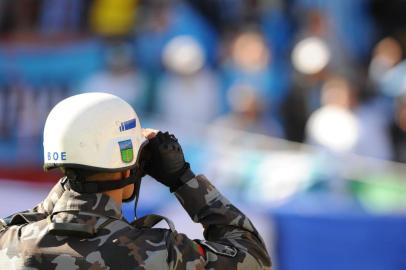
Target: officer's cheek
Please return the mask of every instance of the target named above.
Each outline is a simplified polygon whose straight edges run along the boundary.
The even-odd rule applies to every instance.
[[[130,198],[133,193],[134,189],[134,185],[126,185],[128,186],[124,187],[123,192],[123,200],[125,200],[129,198]]]

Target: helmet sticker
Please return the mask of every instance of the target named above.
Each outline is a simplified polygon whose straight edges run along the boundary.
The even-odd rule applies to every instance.
[[[132,141],[130,140],[124,140],[126,141],[122,141],[118,142],[120,149],[121,154],[121,158],[123,162],[128,163],[132,161],[134,156],[133,154],[133,150]]]
[[[135,118],[124,122],[121,122],[119,129],[121,133],[122,132],[130,129],[132,129],[136,127],[136,120]]]

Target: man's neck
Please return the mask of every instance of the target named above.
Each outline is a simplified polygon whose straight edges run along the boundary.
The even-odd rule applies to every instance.
[[[102,193],[108,196],[114,200],[119,208],[121,208],[122,202],[122,196],[123,192],[122,189],[115,189],[117,190],[106,191]]]

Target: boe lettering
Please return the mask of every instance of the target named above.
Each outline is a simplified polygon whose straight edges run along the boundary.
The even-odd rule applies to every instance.
[[[66,152],[47,152],[47,159],[50,160],[58,161],[59,160],[66,160]]]

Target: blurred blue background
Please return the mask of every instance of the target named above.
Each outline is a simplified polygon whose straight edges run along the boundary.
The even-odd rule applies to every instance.
[[[194,171],[207,175],[217,187],[251,218],[264,237],[277,270],[312,269],[406,269],[406,237],[404,233],[406,222],[406,100],[406,3],[401,0],[284,0],[209,0],[205,1],[191,0],[2,0],[0,7],[0,216],[31,207],[45,196],[50,187],[59,178],[58,172],[43,173],[42,168],[42,130],[49,110],[63,98],[80,93],[93,91],[114,93],[132,104],[139,115],[143,126],[172,132],[179,138]],[[192,237],[202,237],[202,226],[192,223],[170,193],[147,176],[143,181],[138,214],[161,213],[173,219],[178,229]],[[134,218],[133,204],[125,204],[122,210],[128,219]]]

